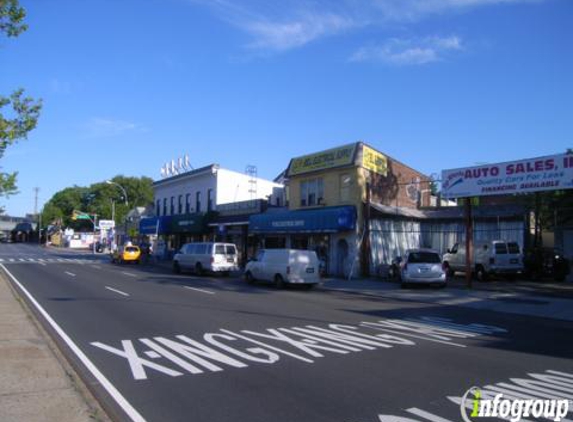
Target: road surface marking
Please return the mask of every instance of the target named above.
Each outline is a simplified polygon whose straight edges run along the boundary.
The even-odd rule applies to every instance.
[[[188,286],[184,286],[184,288],[191,290],[192,290],[208,294],[215,294],[215,292],[210,291],[197,288],[190,287]]]
[[[4,259],[2,258],[0,258],[0,262],[4,262]]]
[[[101,270],[101,267],[96,265],[91,265],[91,267],[99,270],[100,268]]]
[[[114,292],[127,297],[131,296],[129,294],[119,290],[112,288],[108,286],[105,286],[106,289]]]
[[[14,258],[10,258],[9,261],[11,262],[15,262],[15,259]]]
[[[27,261],[23,258],[20,258],[19,260],[20,262],[24,262]]]
[[[64,273],[70,276],[74,277],[77,275],[75,274],[67,271]]]
[[[45,262],[45,260],[41,258],[39,258],[38,261],[41,262]]]
[[[99,370],[73,341],[25,288],[2,263],[0,267],[4,270],[24,294],[28,297],[31,302],[53,328],[56,332],[85,366],[100,383],[103,387],[132,420],[134,422],[146,422],[143,417],[125,398],[117,389]]]
[[[126,272],[122,272],[122,274],[132,277],[137,277],[137,275],[132,273]]]

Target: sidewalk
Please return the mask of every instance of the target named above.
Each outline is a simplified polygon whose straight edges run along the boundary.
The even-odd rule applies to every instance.
[[[505,289],[509,291],[480,288],[480,287],[470,290],[463,286],[452,285],[442,289],[433,288],[429,286],[418,286],[406,289],[401,289],[398,283],[380,279],[359,279],[347,280],[326,278],[322,284],[322,289],[358,294],[362,294],[384,298],[449,306],[457,306],[506,313],[523,315],[569,321],[573,321],[573,296],[558,297],[538,294],[533,290]],[[566,290],[569,285],[565,285]]]
[[[0,275],[0,422],[105,422],[109,420],[90,395],[48,336],[38,324],[28,308],[13,290],[3,271]]]

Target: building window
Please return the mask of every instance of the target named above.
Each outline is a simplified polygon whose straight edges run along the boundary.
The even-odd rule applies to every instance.
[[[178,198],[178,214],[182,214],[183,212],[183,195],[179,195]]]
[[[170,199],[170,215],[174,215],[175,213],[175,198],[173,195]]]
[[[301,191],[301,206],[314,206],[324,204],[324,187],[322,178],[316,178],[318,179],[313,179],[302,181],[300,185]]]
[[[340,201],[342,202],[346,202],[350,200],[350,191],[352,182],[352,178],[350,174],[342,174],[340,177]]]
[[[158,198],[156,201],[156,214],[158,217],[162,214],[160,212],[161,210],[161,202]]]
[[[207,211],[212,211],[213,209],[213,189],[208,189],[208,196]]]
[[[189,214],[190,212],[190,196],[192,196],[188,193],[186,194],[185,205],[186,213]]]
[[[163,201],[163,215],[166,216],[167,214],[167,198],[164,198]]]
[[[201,193],[202,192],[198,191],[196,193],[196,207],[195,211],[198,213],[201,212]]]

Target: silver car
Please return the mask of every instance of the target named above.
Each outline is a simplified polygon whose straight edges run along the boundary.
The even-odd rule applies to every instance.
[[[394,260],[391,269],[391,274],[400,281],[403,287],[408,284],[433,284],[445,287],[447,283],[447,278],[440,255],[437,251],[429,249],[414,249],[406,251],[404,257],[399,257]]]

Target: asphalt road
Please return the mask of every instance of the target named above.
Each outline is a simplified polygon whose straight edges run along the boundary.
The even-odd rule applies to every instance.
[[[157,267],[111,264],[106,257],[74,253],[65,254],[31,245],[0,245],[0,262],[46,313],[39,315],[114,420],[225,422],[230,421],[269,422],[315,421],[320,422],[410,422],[414,421],[453,422],[461,420],[458,399],[472,386],[499,388],[519,394],[525,391],[547,398],[557,394],[573,399],[573,323],[362,295],[358,292],[339,292],[320,287],[311,291],[299,289],[280,290],[264,285],[248,286],[240,279],[175,275]]]

